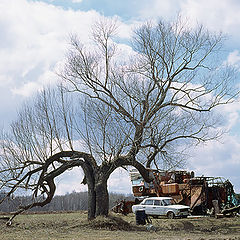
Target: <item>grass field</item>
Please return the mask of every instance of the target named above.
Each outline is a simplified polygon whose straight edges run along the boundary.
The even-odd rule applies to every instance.
[[[146,226],[137,226],[135,223],[135,216],[131,214],[127,216],[113,215],[112,214],[110,219],[101,218],[90,222],[87,219],[87,212],[75,212],[73,213],[39,214],[21,215],[15,218],[11,226],[7,227],[4,220],[0,220],[0,240],[35,239],[41,240],[44,239],[73,239],[94,240],[98,239],[103,240],[137,240],[184,239],[189,240],[196,239],[200,240],[209,239],[214,240],[218,239],[233,240],[240,240],[240,217],[224,218],[220,219],[210,218],[182,219],[153,219],[152,225],[155,227],[150,228]]]

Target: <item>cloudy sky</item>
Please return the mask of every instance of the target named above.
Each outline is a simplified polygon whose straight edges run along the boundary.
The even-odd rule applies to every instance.
[[[76,32],[83,41],[87,41],[91,23],[101,15],[108,17],[116,16],[121,24],[120,31],[122,39],[127,39],[134,24],[151,19],[161,18],[171,20],[178,14],[186,17],[193,23],[197,22],[203,24],[211,31],[221,31],[227,35],[223,56],[226,61],[240,69],[240,0],[125,0],[117,1],[111,0],[0,0],[0,103],[0,127],[7,128],[8,124],[15,118],[16,112],[23,102],[28,100],[40,89],[45,85],[54,84],[58,81],[55,73],[64,59],[68,46],[69,35]],[[189,160],[187,168],[195,171],[197,175],[214,176],[222,176],[228,179],[233,183],[236,192],[240,192],[240,102],[222,107],[221,111],[227,118],[226,126],[230,132],[224,136],[220,142],[213,142],[197,148],[192,152],[193,157]],[[84,186],[78,185],[82,178],[81,171],[76,169],[58,178],[58,188],[57,193],[61,194],[66,192],[87,190]],[[131,193],[130,181],[127,173],[122,169],[114,173],[109,182],[109,191]],[[240,87],[240,78],[238,83]]]

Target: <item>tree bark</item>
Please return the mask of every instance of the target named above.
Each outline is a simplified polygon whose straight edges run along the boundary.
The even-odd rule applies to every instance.
[[[108,216],[109,210],[109,196],[107,186],[107,180],[101,180],[97,181],[95,186],[96,200],[96,216]]]
[[[96,214],[96,201],[95,182],[95,175],[93,167],[94,166],[89,163],[92,163],[91,160],[90,161],[88,157],[88,162],[87,160],[83,166],[82,164],[82,166],[85,176],[82,183],[88,185],[88,220],[92,220],[95,218]]]
[[[89,186],[89,183],[88,186],[88,220],[93,220],[95,218],[96,212],[96,193],[93,186]]]

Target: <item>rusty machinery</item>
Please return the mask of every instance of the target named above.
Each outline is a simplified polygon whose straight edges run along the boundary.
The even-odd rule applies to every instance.
[[[183,171],[161,171],[150,169],[149,170],[152,175],[154,180],[149,183],[145,182],[141,175],[135,168],[130,171],[130,176],[131,178],[133,195],[138,198],[146,197],[151,196],[170,196],[174,199],[176,203],[183,204],[190,206],[191,210],[193,214],[205,214],[210,213],[214,208],[214,201],[219,206],[220,210],[228,209],[237,206],[239,203],[235,196],[232,184],[227,180],[220,177],[195,177],[193,172]]]

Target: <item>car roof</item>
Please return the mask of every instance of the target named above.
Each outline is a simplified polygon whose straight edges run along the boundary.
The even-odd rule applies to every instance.
[[[174,199],[171,197],[149,197],[147,198],[143,199],[145,200],[165,200]]]

